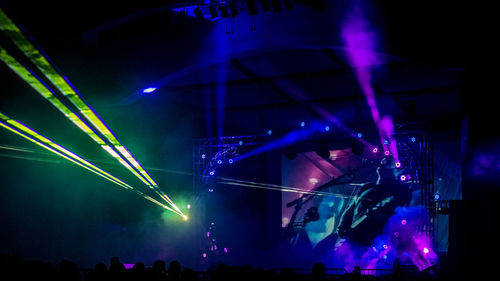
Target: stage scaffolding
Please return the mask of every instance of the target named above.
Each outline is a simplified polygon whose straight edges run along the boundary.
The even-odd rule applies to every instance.
[[[396,141],[400,158],[405,158],[410,165],[412,173],[410,182],[412,191],[415,196],[413,203],[422,205],[426,209],[422,224],[418,226],[418,231],[431,238],[435,249],[436,245],[436,222],[437,206],[434,197],[434,153],[432,139],[429,133],[414,124],[395,125],[396,133],[392,137]],[[273,139],[269,135],[262,136],[251,135],[247,136],[234,136],[218,138],[193,139],[193,189],[200,199],[216,183],[218,166],[228,165],[232,159]],[[365,140],[380,143],[378,131],[372,128],[368,130],[358,130]],[[333,142],[345,140],[345,136],[341,138],[333,138],[329,141]]]

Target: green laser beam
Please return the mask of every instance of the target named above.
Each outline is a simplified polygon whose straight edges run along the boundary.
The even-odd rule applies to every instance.
[[[110,147],[103,144],[103,140],[99,138],[94,138],[98,136],[78,117],[61,102],[45,87],[39,87],[44,84],[39,82],[33,74],[19,63],[12,57],[8,55],[4,49],[0,49],[1,53],[0,57],[6,64],[31,85],[41,94],[48,99],[72,121],[81,129],[88,134],[123,165],[133,173],[147,185],[156,192],[175,209],[182,213],[172,200],[163,191],[159,189],[157,184],[125,147],[119,142],[111,131],[91,108],[81,98],[77,91],[72,87],[67,79],[58,73],[58,71],[51,65],[49,61],[32,43],[9,17],[0,9],[0,28],[14,43],[34,64],[44,75],[63,95],[67,97],[80,112],[119,152],[124,157],[139,171],[140,175],[124,160],[116,154],[110,153]]]

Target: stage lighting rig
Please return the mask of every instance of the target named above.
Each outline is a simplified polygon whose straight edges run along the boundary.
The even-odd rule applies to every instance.
[[[235,17],[239,14],[238,8],[235,2],[233,0],[230,5],[229,3],[229,8],[231,12],[231,16],[234,18]]]
[[[247,0],[246,3],[248,10],[248,15],[252,15],[251,16],[259,14],[258,13],[258,8],[255,0]]]
[[[203,13],[202,12],[199,6],[194,9],[194,13],[196,17],[199,21],[203,21],[204,19]]]
[[[282,9],[280,1],[282,0],[271,0],[274,13],[275,12],[280,12]]]
[[[293,6],[292,0],[283,0],[284,5],[286,10],[288,10],[289,11],[294,9],[294,4]]]
[[[209,11],[212,19],[214,19],[218,17],[217,6],[215,4],[211,4],[210,6],[209,4]]]
[[[227,18],[231,16],[230,15],[228,11],[227,6],[220,4],[219,6],[219,10],[221,14],[222,19],[223,18]]]
[[[268,0],[263,0],[259,1],[261,2],[261,7],[262,5],[263,12],[267,12],[270,11],[271,7],[270,1]]]

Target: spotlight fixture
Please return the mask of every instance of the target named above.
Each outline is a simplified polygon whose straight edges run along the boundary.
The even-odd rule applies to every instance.
[[[293,0],[283,0],[284,5],[286,10],[293,10],[294,8],[292,1]]]
[[[262,0],[260,1],[261,3],[261,7],[262,5],[263,12],[267,12],[270,11],[271,7],[269,0]]]
[[[213,19],[218,17],[217,6],[215,5],[210,5],[209,7],[209,11],[212,18]]]
[[[203,21],[204,19],[203,13],[202,12],[199,6],[198,7],[194,9],[194,13],[196,17],[199,21]]]
[[[441,196],[437,191],[434,196],[434,200],[437,201],[439,201],[441,197]]]
[[[257,15],[258,13],[258,8],[255,0],[247,0],[246,2],[248,10],[248,14],[251,15]]]
[[[275,12],[280,12],[282,9],[281,5],[280,0],[271,0],[274,13]]]
[[[231,13],[231,15],[233,18],[237,16],[239,13],[238,9],[234,1],[229,5],[229,6]]]
[[[219,5],[219,10],[221,14],[222,19],[223,18],[227,18],[231,16],[230,15],[226,6],[224,5]]]

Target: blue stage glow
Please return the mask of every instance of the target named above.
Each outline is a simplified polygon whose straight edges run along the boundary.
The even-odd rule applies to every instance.
[[[228,162],[230,164],[232,164],[234,162],[233,159],[229,159]]]
[[[203,153],[201,156],[202,159],[205,159],[206,157],[205,153],[204,155]]]
[[[149,87],[142,90],[143,95],[144,94],[148,94],[153,92],[157,90],[157,88],[153,87]]]
[[[215,191],[211,188],[207,190],[210,192],[212,192]]]
[[[358,133],[357,136],[358,138],[362,138],[363,134],[362,133]]]
[[[301,127],[305,127],[305,122],[301,122],[300,125]]]
[[[272,135],[272,130],[268,130],[267,134],[270,135]]]
[[[223,163],[224,162],[220,159],[218,160],[217,161],[217,162],[219,165]]]
[[[239,142],[239,145],[243,145],[243,141],[241,139]]]
[[[211,176],[215,175],[215,170],[213,170],[209,172],[210,177]]]
[[[325,131],[330,131],[330,127],[328,126],[326,126],[325,129]]]
[[[414,137],[412,137],[411,140],[414,144],[416,142],[416,138]]]

